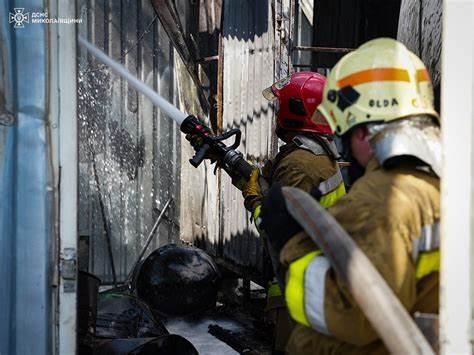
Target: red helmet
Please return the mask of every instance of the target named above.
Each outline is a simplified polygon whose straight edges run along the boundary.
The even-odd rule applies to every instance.
[[[297,132],[312,132],[322,134],[332,134],[332,130],[323,116],[316,111],[317,106],[321,103],[326,78],[320,74],[308,71],[297,72],[277,82],[262,92],[265,98],[271,101],[278,99],[277,114],[277,134],[279,130]]]

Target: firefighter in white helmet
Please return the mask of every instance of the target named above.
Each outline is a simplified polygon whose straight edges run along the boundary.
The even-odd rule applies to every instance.
[[[348,155],[365,169],[364,175],[357,180],[347,195],[341,198],[329,211],[365,253],[410,313],[437,313],[439,285],[439,241],[440,198],[439,185],[441,152],[439,118],[433,107],[433,92],[428,72],[422,61],[402,44],[392,39],[382,38],[370,41],[343,57],[330,72],[319,110],[326,118],[334,132],[342,138]],[[281,263],[287,268],[285,296],[290,314],[299,324],[290,337],[287,349],[290,354],[386,354],[387,350],[343,283],[309,237],[289,215],[282,200],[281,189],[273,187],[270,191],[262,207],[263,226],[270,238],[270,243],[279,254]]]

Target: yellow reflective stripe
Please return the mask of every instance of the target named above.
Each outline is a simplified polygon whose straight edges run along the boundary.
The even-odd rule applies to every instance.
[[[260,217],[261,211],[261,205],[259,205],[261,204],[257,205],[257,207],[253,210],[252,217],[254,221],[258,219]]]
[[[252,218],[256,227],[258,232],[261,234],[262,232],[261,226],[262,220],[260,217],[261,213],[261,206],[260,204],[253,210],[252,214]]]
[[[304,280],[306,268],[315,256],[322,254],[320,250],[317,250],[306,255],[296,260],[289,265],[288,278],[285,290],[285,298],[288,309],[291,316],[294,320],[303,325],[310,326],[310,324],[306,316],[304,300],[304,290],[305,284]]]
[[[282,292],[280,287],[278,283],[270,283],[268,288],[267,293],[268,297],[277,297],[282,295]]]
[[[337,188],[340,184],[344,182],[343,179],[342,175],[339,169],[338,168],[337,172],[330,177],[323,181],[318,185],[318,188],[321,194],[324,195],[328,194]]]
[[[327,194],[322,196],[319,202],[324,208],[328,208],[335,204],[338,200],[346,194],[345,186],[342,182],[336,189],[331,192]]]
[[[435,251],[423,252],[419,254],[416,266],[416,273],[415,275],[417,280],[418,280],[431,273],[440,270],[440,254],[439,250],[433,250]]]
[[[326,287],[326,277],[327,273],[330,268],[330,264],[327,258],[321,255],[313,258],[307,267],[305,273],[305,314],[312,328],[323,334],[330,335],[326,321],[325,307]]]

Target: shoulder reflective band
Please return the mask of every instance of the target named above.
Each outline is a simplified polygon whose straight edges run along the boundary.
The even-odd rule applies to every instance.
[[[337,173],[332,176],[326,180],[320,183],[318,187],[319,191],[321,192],[322,196],[319,202],[322,206],[326,208],[330,207],[337,202],[340,198],[346,194],[346,192],[341,172],[338,169]]]
[[[325,195],[334,190],[343,182],[342,174],[338,168],[338,171],[333,175],[319,184],[318,188],[322,195]]]
[[[435,222],[435,223],[423,226],[421,231],[421,235],[413,241],[412,246],[412,257],[414,261],[416,261],[420,252],[433,251],[431,250],[439,249],[440,245],[440,227],[439,222]]]
[[[321,251],[317,250],[306,255],[296,260],[289,265],[288,278],[285,290],[285,298],[290,315],[295,321],[306,326],[311,326],[306,316],[304,300],[305,272],[307,267],[313,258],[321,254]]]
[[[343,183],[339,185],[337,189],[333,191],[326,195],[322,196],[319,202],[324,208],[328,208],[335,204],[338,200],[346,194],[346,192],[344,184]]]
[[[435,223],[423,226],[422,229],[421,236],[414,240],[412,244],[412,256],[413,260],[416,264],[416,279],[420,279],[429,274],[440,270],[440,256],[439,252],[440,242],[440,229],[439,222],[435,222]]]
[[[428,275],[433,272],[439,272],[440,268],[440,254],[439,250],[434,250],[436,251],[426,252],[420,253],[419,257],[416,264],[416,273],[415,275],[417,280],[418,280]]]

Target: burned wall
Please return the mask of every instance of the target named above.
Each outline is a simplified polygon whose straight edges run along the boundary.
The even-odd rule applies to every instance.
[[[273,109],[263,97],[261,91],[273,83],[275,54],[273,19],[271,1],[256,1],[244,0],[223,2],[222,9],[218,8],[220,1],[201,1],[200,36],[201,41],[212,39],[219,27],[221,32],[218,47],[200,45],[201,55],[218,54],[218,58],[213,65],[217,66],[217,79],[217,94],[210,103],[216,105],[217,119],[213,122],[212,117],[206,117],[200,109],[196,91],[178,59],[177,69],[181,108],[186,111],[198,115],[219,132],[226,131],[233,128],[239,128],[242,132],[242,143],[239,148],[248,160],[257,165],[261,165],[276,152],[276,140],[273,133]],[[182,163],[181,210],[186,212],[181,215],[181,238],[204,249],[222,265],[242,275],[249,276],[261,275],[264,270],[262,242],[245,209],[240,191],[233,186],[228,174],[218,169],[214,175],[214,166],[205,161],[197,170],[189,164],[188,159],[195,153],[187,143],[182,146]],[[216,13],[222,11],[222,22],[216,24]],[[209,63],[202,63],[201,68],[209,69]],[[212,37],[208,36],[212,30]],[[218,50],[217,54],[211,50]]]
[[[400,16],[397,39],[404,43],[407,47],[421,58],[427,67],[433,81],[433,85],[435,90],[435,99],[438,110],[440,105],[441,64],[442,32],[442,0],[403,0],[401,5]]]
[[[224,131],[233,128],[241,129],[243,138],[241,150],[249,161],[259,166],[274,155],[276,148],[276,140],[274,134],[272,106],[262,96],[261,91],[274,82],[274,31],[271,1],[261,0],[259,1],[228,1],[224,3],[222,32],[223,58],[223,96],[222,105],[223,109],[222,126]],[[221,234],[219,242],[221,255],[224,260],[254,271],[264,271],[262,242],[244,207],[241,192],[233,186],[229,177],[222,172],[220,187],[220,204]]]
[[[79,158],[80,177],[79,196],[79,231],[83,239],[89,239],[89,271],[97,275],[105,282],[113,281],[111,266],[106,237],[110,237],[112,253],[118,280],[123,281],[129,272],[165,202],[172,197],[173,202],[158,230],[148,252],[168,242],[176,242],[179,237],[180,179],[180,129],[170,121],[143,96],[139,94],[122,79],[79,49],[78,69]],[[148,0],[131,1],[99,0],[95,1],[79,0],[78,9],[84,22],[78,26],[79,34],[87,38],[113,58],[125,65],[127,69],[171,102],[177,102],[174,68],[174,53],[168,38]]]

